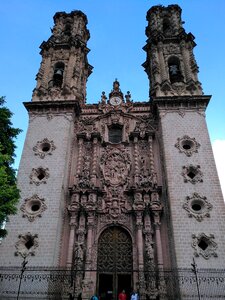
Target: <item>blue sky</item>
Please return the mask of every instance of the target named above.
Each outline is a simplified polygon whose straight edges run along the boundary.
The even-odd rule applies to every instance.
[[[87,103],[98,103],[102,90],[109,94],[114,79],[118,78],[123,92],[130,91],[134,101],[148,101],[148,79],[141,65],[145,60],[145,53],[142,49],[145,43],[146,12],[151,6],[161,4],[165,6],[172,4],[179,4],[183,10],[182,18],[185,22],[184,27],[187,32],[191,32],[196,38],[195,56],[200,70],[199,77],[205,94],[213,95],[207,110],[207,120],[210,136],[218,163],[218,168],[220,179],[225,191],[225,165],[223,157],[225,150],[225,124],[224,120],[225,104],[225,38],[224,34],[225,22],[225,0],[186,0],[174,1],[158,0],[154,1],[146,0],[19,0],[1,0],[0,11],[1,16],[0,20],[1,42],[0,52],[2,60],[0,75],[1,88],[0,95],[6,96],[7,105],[14,114],[13,121],[14,126],[23,129],[16,142],[17,146],[17,156],[15,167],[18,167],[20,157],[28,123],[27,113],[21,102],[31,100],[32,91],[36,84],[35,77],[39,69],[41,58],[39,54],[39,47],[43,40],[47,40],[51,34],[50,30],[53,26],[53,15],[58,11],[82,10],[87,16],[89,21],[88,26],[91,36],[88,45],[91,51],[88,56],[89,62],[94,68],[93,73],[89,78],[87,86]]]

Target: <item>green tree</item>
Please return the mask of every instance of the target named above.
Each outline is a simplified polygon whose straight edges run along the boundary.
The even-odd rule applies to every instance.
[[[6,229],[1,228],[4,221],[7,221],[7,217],[11,214],[16,214],[16,205],[18,201],[19,197],[19,191],[16,185],[16,176],[15,171],[12,166],[14,162],[15,152],[15,145],[14,140],[21,131],[20,129],[12,127],[11,116],[12,118],[12,112],[8,108],[4,106],[5,102],[5,98],[0,96],[0,237],[4,237],[7,233]]]

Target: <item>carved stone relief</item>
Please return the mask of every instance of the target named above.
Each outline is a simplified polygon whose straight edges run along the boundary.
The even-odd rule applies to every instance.
[[[52,155],[52,153],[56,148],[53,141],[51,141],[46,138],[45,138],[42,140],[37,142],[35,146],[33,148],[34,154],[38,156],[43,159],[47,155]]]
[[[183,170],[181,174],[184,178],[184,182],[192,182],[190,183],[194,184],[198,182],[203,182],[203,174],[200,169],[200,167],[199,165],[195,166],[193,165],[189,165],[187,166],[183,166]]]
[[[29,198],[25,199],[23,204],[21,205],[20,209],[23,213],[23,217],[27,217],[30,222],[33,222],[37,217],[41,217],[43,212],[47,209],[47,207],[45,203],[45,199],[41,198],[39,198],[37,194],[36,194]]]
[[[208,259],[213,256],[213,257],[217,257],[216,248],[217,250],[217,245],[214,241],[214,235],[212,234],[211,233],[208,237],[206,234],[202,233],[198,235],[193,234],[192,237],[193,241],[192,242],[192,246],[195,250],[194,255],[197,257],[201,255],[206,259]]]
[[[78,182],[77,186],[84,191],[84,190],[88,189],[92,187],[91,178],[90,173],[91,175],[91,170],[92,158],[91,153],[92,155],[92,145],[90,142],[86,142],[88,143],[85,143],[85,152],[83,156],[82,157],[82,167],[81,172],[78,176]]]
[[[50,175],[49,174],[49,170],[48,168],[44,168],[40,167],[38,168],[33,168],[31,173],[29,177],[30,177],[30,183],[33,184],[33,183],[38,186],[41,184],[45,184],[47,183],[47,179],[48,179]]]
[[[112,146],[107,146],[105,150],[103,150],[100,161],[100,165],[104,183],[107,186],[113,186],[124,185],[128,183],[129,179],[129,175],[131,167],[131,162],[130,155],[128,151],[125,147],[121,148],[111,147]]]
[[[16,256],[20,255],[24,258],[25,258],[30,255],[34,256],[35,254],[35,250],[39,245],[38,240],[38,236],[39,235],[35,234],[34,235],[29,232],[25,233],[27,234],[17,236],[20,239],[16,242],[15,246],[17,251],[15,253]]]
[[[176,142],[175,147],[179,149],[180,152],[185,154],[189,157],[192,156],[193,153],[197,153],[200,146],[200,145],[196,140],[195,138],[192,138],[187,135],[185,135],[181,138],[178,138],[177,140],[177,144]]]
[[[192,196],[188,196],[186,197],[186,201],[183,205],[183,208],[188,212],[188,216],[190,217],[194,217],[197,221],[202,221],[204,218],[209,217],[210,217],[210,209],[211,211],[213,206],[208,202],[206,197],[202,196],[201,196],[197,193],[193,193],[193,195]]]

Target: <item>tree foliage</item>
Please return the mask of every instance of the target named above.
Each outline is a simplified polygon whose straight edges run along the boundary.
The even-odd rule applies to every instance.
[[[16,175],[12,165],[14,163],[15,151],[16,146],[15,145],[14,140],[21,131],[20,129],[12,127],[11,116],[12,118],[12,112],[8,108],[4,106],[5,102],[5,98],[0,96],[0,237],[4,237],[7,233],[6,229],[1,228],[2,223],[7,220],[8,215],[16,213],[16,205],[18,201],[19,197],[19,191],[16,185]]]

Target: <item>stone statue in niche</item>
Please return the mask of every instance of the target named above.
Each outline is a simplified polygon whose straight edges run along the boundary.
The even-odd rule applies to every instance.
[[[81,206],[85,208],[86,206],[87,200],[87,196],[86,195],[82,195],[81,198],[80,203],[81,201]]]
[[[142,194],[140,193],[135,193],[134,198],[133,209],[136,210],[142,210],[144,209],[144,205],[142,197]]]

